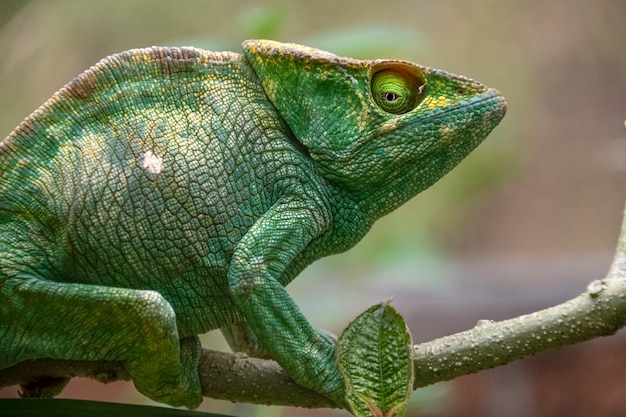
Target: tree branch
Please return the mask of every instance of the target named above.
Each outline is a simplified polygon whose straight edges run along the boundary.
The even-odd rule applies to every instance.
[[[481,321],[472,329],[467,331],[414,346],[415,388],[421,387],[502,365],[524,357],[589,340],[597,337],[611,335],[626,325],[626,210],[625,212],[613,262],[605,278],[591,282],[586,292],[575,298],[564,303],[538,312],[499,322]]]
[[[415,388],[496,367],[527,356],[615,333],[626,324],[626,212],[614,259],[606,278],[590,282],[586,292],[567,302],[538,312],[499,322],[481,321],[473,329],[414,346]],[[199,368],[204,396],[241,402],[309,407],[333,407],[332,403],[322,395],[296,385],[275,362],[248,357],[244,355],[203,350]],[[130,379],[121,363],[101,361],[69,361],[41,359],[22,363],[0,371],[0,387],[19,384],[45,376],[55,378],[70,376],[88,377],[104,383]]]
[[[500,322],[481,321],[471,330],[442,338],[414,346],[414,364],[417,377],[415,387],[421,387],[502,365],[524,357],[585,341],[601,336],[612,335],[626,324],[626,279],[605,279],[592,282],[585,293],[565,303],[541,311]]]

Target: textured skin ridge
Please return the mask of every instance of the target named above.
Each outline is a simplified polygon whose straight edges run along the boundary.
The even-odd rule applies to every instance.
[[[375,221],[439,179],[480,143],[503,116],[507,105],[499,93],[469,79],[402,61],[360,61],[301,46],[264,41],[247,41],[242,54],[209,52],[194,48],[150,48],[129,50],[104,59],[70,82],[19,125],[0,146],[0,369],[31,358],[124,360],[138,390],[157,401],[194,408],[202,401],[196,367],[199,353],[198,334],[221,327],[234,349],[272,356],[297,382],[324,394],[343,406],[343,386],[331,337],[314,329],[283,288],[314,260],[349,249],[363,237]],[[386,105],[397,98],[396,90],[416,95],[401,112],[390,112]],[[391,84],[410,87],[381,92],[372,80],[382,71],[391,75]]]

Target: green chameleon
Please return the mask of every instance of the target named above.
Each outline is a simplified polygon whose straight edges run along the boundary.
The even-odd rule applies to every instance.
[[[0,145],[0,369],[34,358],[123,361],[138,390],[150,398],[176,406],[197,407],[202,399],[197,369],[200,347],[197,335],[220,327],[234,349],[274,358],[295,381],[344,405],[344,385],[336,361],[334,336],[311,326],[284,287],[314,260],[349,249],[366,234],[374,222],[437,181],[472,151],[503,118],[507,104],[499,92],[464,77],[402,61],[349,59],[304,46],[257,40],[243,43],[243,55],[230,52],[215,53],[192,48],[152,48],[131,50],[108,57],[74,79],[28,117]]]

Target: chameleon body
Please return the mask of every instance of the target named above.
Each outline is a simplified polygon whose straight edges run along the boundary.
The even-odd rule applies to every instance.
[[[193,48],[152,48],[131,50],[106,58],[73,80],[26,119],[0,145],[0,369],[33,358],[46,358],[123,361],[139,391],[158,401],[195,408],[202,400],[197,368],[199,352],[198,334],[222,327],[236,349],[268,353],[298,382],[343,404],[343,382],[337,367],[333,337],[312,327],[284,288],[302,269],[319,258],[349,249],[365,235],[374,222],[438,180],[482,141],[504,116],[507,104],[499,93],[467,78],[401,61],[349,59],[304,46],[266,41],[246,41],[242,53],[215,53]]]

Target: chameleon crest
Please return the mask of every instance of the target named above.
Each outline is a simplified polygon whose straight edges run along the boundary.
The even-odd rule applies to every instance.
[[[500,93],[467,78],[402,61],[380,60],[360,61],[302,46],[268,41],[246,41],[241,54],[186,48],[153,48],[130,50],[108,57],[74,79],[26,119],[0,145],[0,369],[34,358],[123,361],[138,390],[156,401],[196,408],[202,400],[197,367],[200,349],[197,335],[220,327],[234,349],[273,358],[298,382],[345,406],[344,387],[336,360],[334,338],[310,325],[284,287],[314,260],[352,247],[367,233],[373,222],[438,180],[479,144],[503,117],[507,106]],[[25,393],[52,396],[62,390],[63,380],[57,386]]]

